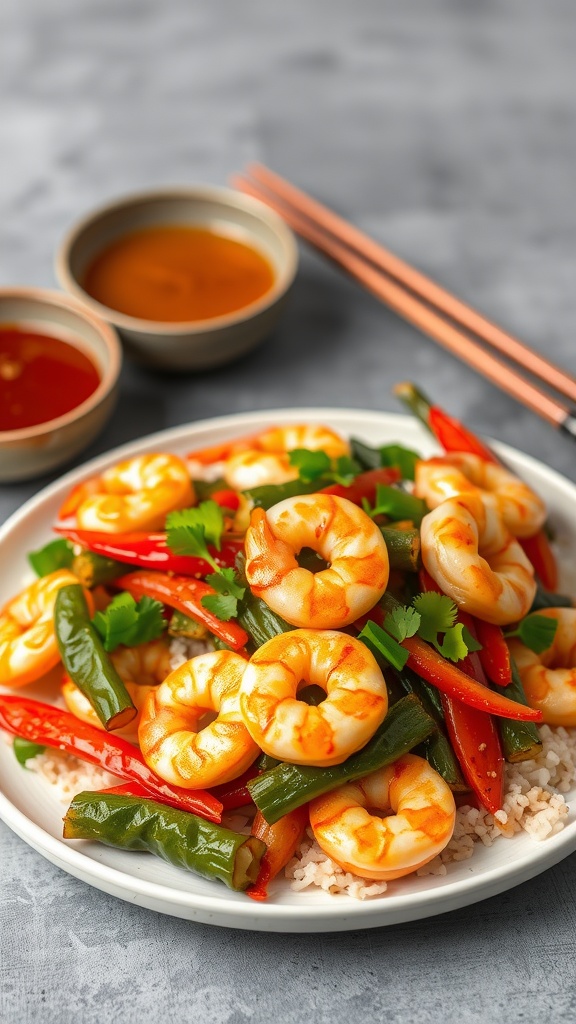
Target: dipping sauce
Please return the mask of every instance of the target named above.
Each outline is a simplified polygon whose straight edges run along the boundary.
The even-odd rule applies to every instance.
[[[88,268],[83,283],[86,292],[105,306],[130,316],[157,322],[186,322],[217,317],[237,310],[255,301],[270,289],[274,281],[274,272],[268,260],[256,249],[236,239],[205,228],[181,226],[155,226],[126,234],[104,249]]]
[[[59,338],[29,330],[22,326],[0,324],[0,430],[5,431],[22,429],[52,420],[79,406],[95,391],[100,382],[100,376],[92,361],[78,348]]]

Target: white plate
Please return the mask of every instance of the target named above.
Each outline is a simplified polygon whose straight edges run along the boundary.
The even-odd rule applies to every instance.
[[[97,844],[61,840],[61,821],[64,809],[41,778],[17,765],[11,747],[0,742],[0,816],[23,840],[63,870],[108,893],[141,906],[185,919],[231,927],[262,931],[305,932],[337,931],[394,924],[443,913],[495,895],[546,870],[576,849],[576,811],[571,811],[564,831],[539,843],[522,833],[511,840],[501,839],[490,849],[477,845],[472,859],[449,866],[447,876],[408,877],[389,884],[387,895],[362,902],[317,891],[292,892],[287,881],[276,882],[269,902],[256,904],[245,896],[172,867],[146,854],[123,852]],[[1,565],[0,602],[4,602],[29,580],[25,553],[47,541],[60,504],[70,487],[121,458],[137,453],[164,449],[180,453],[263,428],[268,423],[306,421],[328,422],[345,435],[354,435],[373,443],[401,442],[428,455],[437,450],[423,429],[410,418],[390,414],[326,409],[299,409],[235,415],[165,431],[118,449],[70,473],[32,499],[7,522],[0,532]],[[564,573],[562,586],[575,593],[576,581],[565,568],[576,550],[576,487],[541,463],[508,447],[497,445],[499,452],[520,475],[529,480],[547,500],[558,536]]]

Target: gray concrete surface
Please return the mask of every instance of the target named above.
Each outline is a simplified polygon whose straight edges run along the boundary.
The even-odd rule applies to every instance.
[[[158,0],[4,0],[0,20],[0,283],[51,285],[54,247],[74,218],[107,197],[147,186],[196,180],[220,183],[249,160],[260,159],[312,191],[536,347],[576,373],[576,206],[573,195],[576,154],[576,14],[572,0],[484,0],[368,0],[321,2]],[[448,1021],[571,1022],[576,1018],[575,856],[509,894],[444,917],[391,929],[332,936],[260,936],[188,924],[115,901],[58,871],[0,825],[0,1019],[7,1024],[184,1021],[200,1019],[218,1024],[306,1020],[339,1024],[381,1019],[400,1024]],[[291,306],[274,339],[235,366],[200,376],[160,376],[125,365],[122,400],[112,422],[87,456],[159,428],[229,411],[308,404],[396,410],[391,385],[411,376],[475,428],[517,445],[576,480],[574,446],[388,312],[315,256],[306,252]],[[47,481],[0,488],[1,520]]]

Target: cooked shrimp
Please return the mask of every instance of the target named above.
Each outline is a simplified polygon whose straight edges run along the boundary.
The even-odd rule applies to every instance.
[[[223,475],[228,485],[240,491],[266,484],[280,484],[298,478],[298,470],[290,464],[288,453],[294,449],[303,448],[315,451],[324,451],[331,459],[349,454],[349,444],[330,428],[319,424],[295,424],[270,429],[251,439],[250,447],[246,447],[241,441],[238,450],[231,450],[224,464]]]
[[[336,631],[300,629],[273,637],[256,651],[245,670],[240,693],[240,705],[243,719],[254,740],[264,752],[291,763],[319,766],[338,765],[368,741],[385,717],[388,704],[387,690],[383,675],[371,652],[357,639]],[[296,698],[300,685],[315,684],[326,690],[327,696],[318,706],[310,706]]]
[[[508,643],[511,654],[517,666],[530,706],[543,712],[543,721],[551,725],[569,727],[576,727],[576,608],[545,608],[537,614],[557,620],[557,627],[552,646],[538,655],[516,638],[511,638]]]
[[[452,598],[458,606],[488,622],[503,625],[515,622],[528,613],[536,591],[533,568],[519,544],[508,531],[493,506],[485,506],[478,495],[471,494],[465,497],[446,500],[423,518],[421,526],[421,547],[422,559],[426,569],[445,594]]]
[[[286,499],[265,512],[259,508],[253,510],[245,541],[247,578],[254,594],[262,598],[270,608],[293,625],[318,629],[338,629],[350,623],[371,609],[383,594],[388,581],[389,565],[387,550],[380,530],[364,511],[346,499],[329,494],[312,494]],[[304,548],[312,548],[330,565],[316,574],[299,566],[296,556]]]
[[[194,504],[195,498],[194,491],[186,465],[178,456],[164,453],[156,453],[138,456],[123,461],[105,471],[102,476],[85,482],[73,492],[61,510],[61,515],[70,515],[75,513],[78,527],[85,529],[116,533],[163,528],[166,515],[171,511],[184,508]]]
[[[159,639],[132,647],[119,646],[110,656],[115,668],[122,679],[133,702],[139,713],[122,732],[134,735],[139,722],[141,709],[148,694],[155,689],[171,672],[169,645],[164,640]],[[80,719],[100,728],[105,729],[88,699],[65,673],[62,685],[62,695],[69,710]]]
[[[258,748],[243,722],[239,705],[239,688],[247,663],[239,654],[224,650],[196,656],[172,672],[164,682],[149,695],[143,709],[138,734],[142,753],[148,765],[164,780],[191,789],[208,787],[235,779],[250,765],[258,754]],[[207,712],[217,712],[216,719],[203,728],[201,720]]]
[[[417,462],[415,478],[415,494],[425,500],[430,508],[434,508],[448,498],[464,496],[474,493],[479,493],[484,504],[497,510],[509,531],[516,537],[527,537],[537,533],[546,519],[546,509],[543,501],[530,487],[505,468],[469,453],[448,453],[443,456]]]
[[[68,570],[60,569],[35,581],[7,603],[0,612],[0,684],[12,687],[17,687],[37,680],[57,665],[60,659],[53,623],[55,603],[58,591],[64,586],[78,583],[78,579]]]
[[[437,856],[450,840],[455,824],[455,804],[451,790],[438,773],[422,758],[412,754],[405,754],[394,763],[363,778],[313,800],[310,805],[310,821],[316,840],[323,850],[343,868],[366,878],[391,880],[413,872]],[[394,814],[380,817],[369,812],[368,808],[385,811],[391,808]]]

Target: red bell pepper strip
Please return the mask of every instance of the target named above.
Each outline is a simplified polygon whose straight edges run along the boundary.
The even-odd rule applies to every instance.
[[[493,452],[458,420],[450,416],[439,407],[432,405],[429,410],[428,419],[428,424],[432,432],[446,452],[467,452],[476,455],[484,460],[492,463],[499,464],[499,460]]]
[[[482,805],[493,813],[502,807],[504,791],[504,760],[499,732],[490,714],[464,704],[442,692],[441,699],[449,738],[465,778]],[[483,686],[489,687],[481,659],[481,652],[469,652],[467,656],[458,662],[458,667],[469,676]],[[460,609],[458,619],[468,630],[473,638],[483,643],[476,629],[476,619]],[[423,591],[441,593],[441,589],[425,569],[421,569],[419,576]],[[506,647],[500,627],[493,627],[499,630],[503,645]]]
[[[221,489],[213,492],[210,496],[210,498],[224,509],[236,512],[240,505],[240,495],[235,491],[231,489]]]
[[[251,834],[265,843],[267,848],[261,862],[257,881],[246,890],[247,895],[260,902],[268,897],[267,886],[293,856],[301,841],[309,821],[308,807],[306,804],[285,815],[272,825],[265,820],[261,813],[257,812],[253,822]]]
[[[501,627],[474,617],[473,621],[478,640],[482,647],[478,654],[484,672],[490,681],[502,687],[508,686],[512,681],[512,670],[509,650]]]
[[[137,600],[144,596],[149,596],[201,622],[213,633],[236,651],[240,651],[248,641],[248,635],[236,621],[232,620],[225,622],[218,618],[201,604],[202,597],[216,593],[205,581],[182,576],[171,576],[166,573],[140,570],[120,577],[112,582],[114,586],[131,594]]]
[[[333,484],[321,489],[318,493],[330,494],[345,498],[357,505],[362,506],[363,498],[373,504],[376,494],[377,485],[390,485],[400,480],[401,476],[398,467],[384,467],[367,471],[358,475],[349,486],[338,484]]]
[[[235,779],[223,784],[213,787],[210,791],[220,802],[224,810],[230,810],[253,804],[253,799],[247,788],[247,783],[261,773],[256,762],[241,775]]]
[[[214,571],[208,562],[199,557],[174,554],[166,544],[166,533],[153,533],[137,532],[126,534],[112,534],[104,532],[78,529],[57,524],[53,529],[73,543],[96,553],[118,561],[144,568],[161,570],[194,577],[202,577]],[[234,567],[236,556],[243,548],[243,539],[224,539],[220,551],[212,547],[210,550],[218,564],[224,567]]]
[[[147,765],[138,749],[122,737],[112,735],[80,720],[70,713],[38,701],[20,697],[0,695],[0,726],[9,732],[32,742],[57,748],[105,769],[111,773],[143,787],[149,797],[157,799],[177,808],[191,812],[214,822],[220,822],[222,806],[214,796],[204,790],[190,790],[167,783],[157,776]]]
[[[557,590],[559,583],[559,574],[556,559],[545,531],[542,529],[529,538],[517,538],[532,565],[544,589],[553,592]]]

